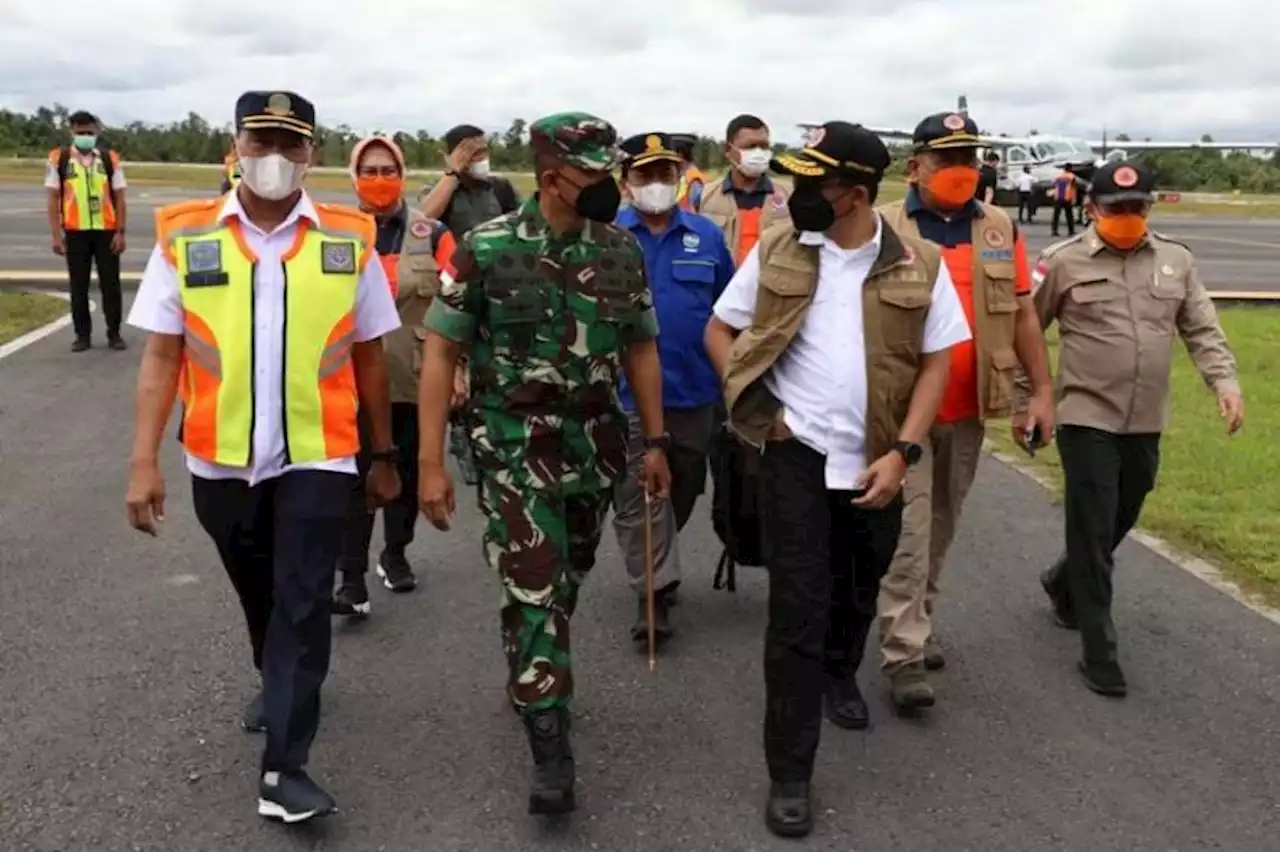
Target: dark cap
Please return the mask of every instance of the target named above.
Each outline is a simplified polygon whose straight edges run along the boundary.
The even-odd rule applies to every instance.
[[[292,131],[309,138],[313,136],[315,125],[315,111],[312,103],[293,92],[273,91],[252,91],[242,94],[236,103],[235,116],[236,130],[280,129]]]
[[[929,115],[918,124],[913,133],[913,145],[917,151],[980,147],[981,143],[978,128],[975,122],[967,116],[953,111]]]
[[[667,161],[679,164],[684,160],[674,147],[674,140],[669,134],[653,132],[651,133],[634,135],[623,141],[620,146],[626,168],[635,168],[657,161]]]
[[[1156,181],[1154,174],[1145,166],[1137,162],[1121,161],[1106,164],[1096,170],[1093,176],[1089,196],[1096,203],[1105,204],[1128,200],[1153,201]]]
[[[771,161],[771,168],[776,173],[808,178],[855,177],[867,182],[878,182],[892,160],[888,149],[878,135],[860,125],[841,121],[831,121],[810,130],[805,146],[797,151],[780,154]]]
[[[682,155],[687,154],[691,155],[696,146],[698,138],[697,134],[691,133],[675,133],[670,135],[673,149]]]

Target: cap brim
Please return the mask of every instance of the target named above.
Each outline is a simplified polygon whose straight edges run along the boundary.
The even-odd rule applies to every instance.
[[[246,130],[279,129],[293,132],[309,138],[313,136],[313,127],[301,121],[286,117],[266,115],[262,116],[248,116],[241,120],[240,128]]]
[[[1125,201],[1131,201],[1154,202],[1154,193],[1137,190],[1121,190],[1123,191],[1090,196],[1091,200],[1099,204],[1108,204]]]
[[[803,177],[823,177],[831,172],[830,167],[804,155],[792,152],[776,155],[770,162],[770,168],[775,174]]]
[[[918,144],[917,148],[925,150],[941,150],[977,148],[982,146],[982,142],[978,136],[966,133],[960,133]]]
[[[659,151],[647,151],[633,157],[623,160],[628,167],[640,167],[654,162],[665,161],[679,164],[683,162],[683,158],[677,153],[673,151],[663,150]]]

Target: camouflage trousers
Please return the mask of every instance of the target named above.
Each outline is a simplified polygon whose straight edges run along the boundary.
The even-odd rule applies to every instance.
[[[590,491],[565,497],[554,491],[522,490],[485,473],[481,481],[481,507],[487,519],[484,543],[487,562],[501,579],[503,591],[501,611],[502,640],[509,669],[508,696],[516,712],[524,714],[567,705],[572,697],[573,685],[570,640],[570,620],[576,608],[580,587],[593,565],[612,496],[611,490]]]

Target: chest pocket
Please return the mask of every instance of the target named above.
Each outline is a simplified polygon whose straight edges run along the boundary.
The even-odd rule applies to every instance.
[[[878,292],[879,312],[878,323],[886,351],[895,354],[911,354],[920,352],[923,345],[923,331],[931,298],[931,288],[924,280],[889,280],[881,284]]]
[[[671,277],[685,294],[687,301],[690,297],[698,304],[710,304],[716,276],[716,268],[711,260],[682,259],[671,262]]]
[[[634,302],[643,274],[635,257],[617,250],[608,250],[594,262],[597,275],[595,283],[589,282],[584,290],[594,289],[596,298],[596,320],[612,324],[625,324],[634,321],[636,312]]]
[[[1105,279],[1087,279],[1071,283],[1069,288],[1066,301],[1070,303],[1069,316],[1086,327],[1112,323],[1115,319],[1108,314],[1122,310],[1127,314],[1127,303],[1123,301],[1128,295],[1128,290],[1119,283]]]
[[[796,313],[807,310],[816,288],[816,270],[804,263],[784,256],[770,258],[762,270],[757,291],[757,302],[753,326],[760,329],[768,329],[790,325]]]
[[[986,311],[990,314],[1001,314],[1017,312],[1016,285],[1016,270],[1013,263],[1000,261],[982,263],[982,270],[986,279],[985,292]]]
[[[502,255],[497,259],[493,268],[485,278],[485,287],[491,342],[495,353],[520,359],[527,358],[534,350],[540,328],[545,327],[551,314],[550,285],[544,277],[537,274],[537,257],[531,254],[526,256]]]

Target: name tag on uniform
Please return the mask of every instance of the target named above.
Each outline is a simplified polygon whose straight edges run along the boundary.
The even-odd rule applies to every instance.
[[[229,280],[227,273],[223,270],[220,241],[215,240],[190,241],[185,247],[187,272],[183,279],[187,287],[201,287],[224,286],[228,284]]]
[[[322,259],[322,274],[350,274],[355,272],[355,261],[354,244],[350,242],[337,242],[323,241],[321,245]]]
[[[101,209],[101,199],[91,196],[88,199],[88,207],[90,215],[96,215],[100,213]]]
[[[980,259],[985,262],[988,261],[1009,261],[1013,260],[1013,249],[1003,248],[1005,249],[985,249],[981,251]]]

